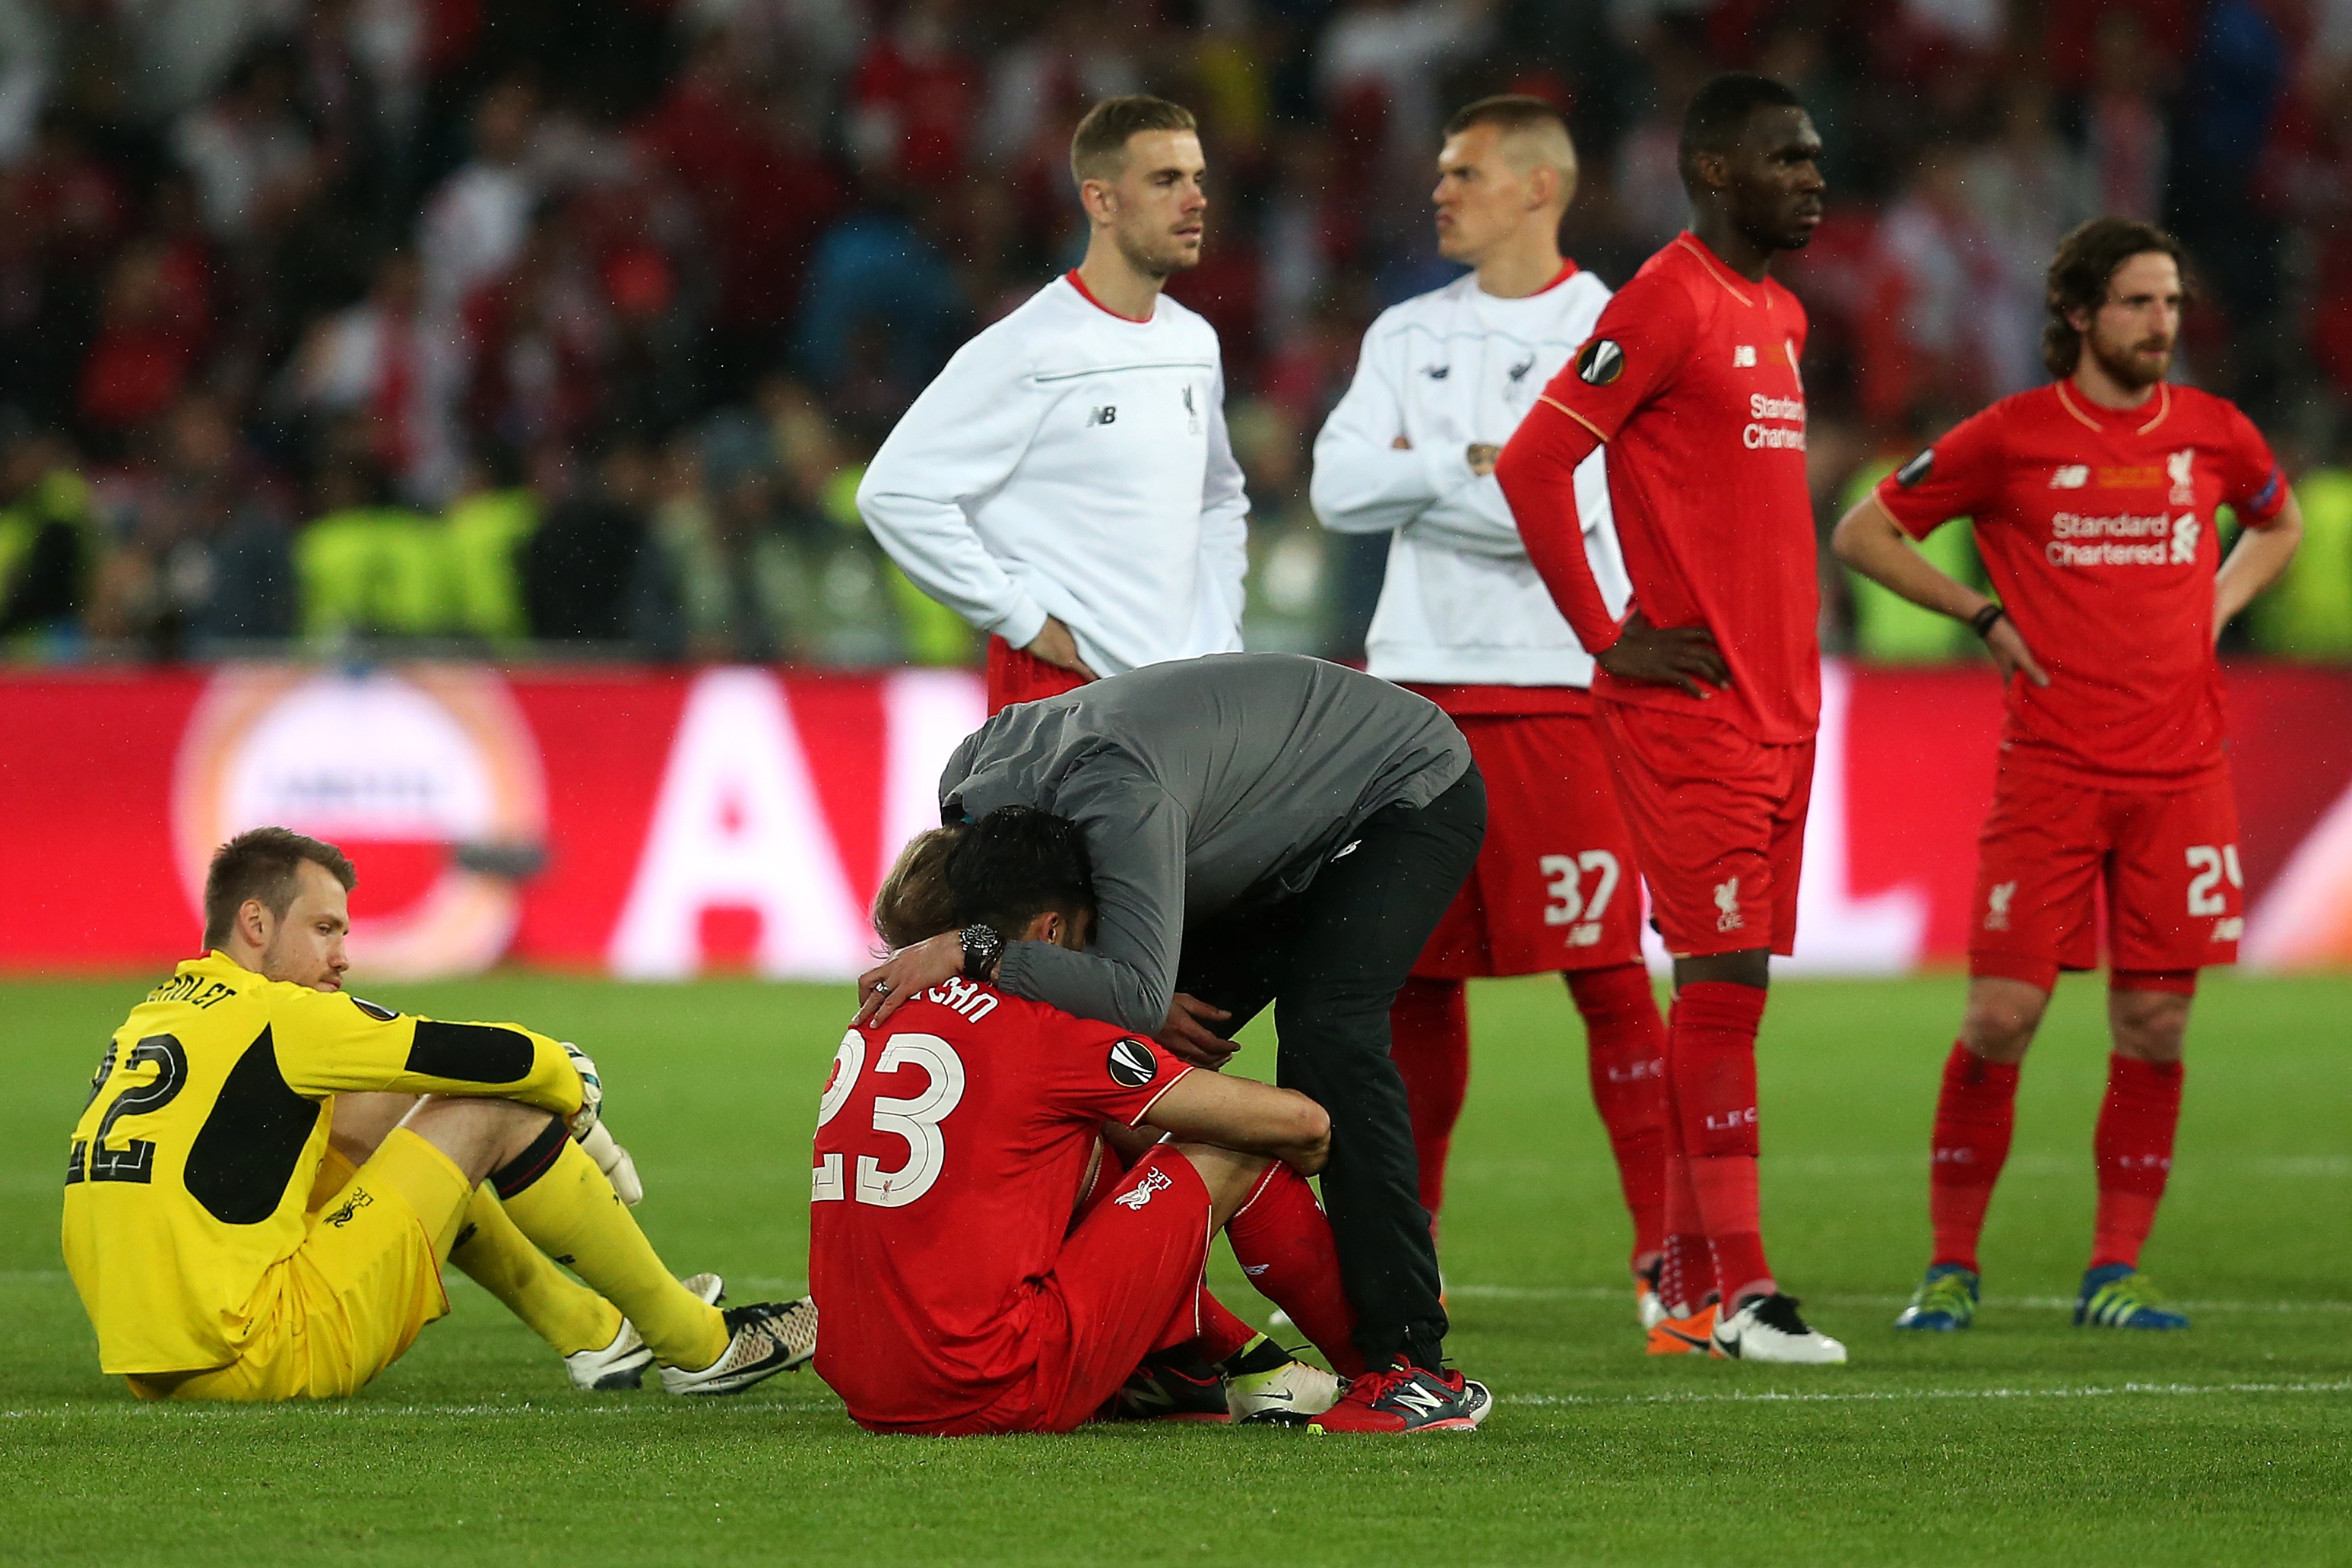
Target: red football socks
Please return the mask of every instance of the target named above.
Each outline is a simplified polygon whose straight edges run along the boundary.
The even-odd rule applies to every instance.
[[[1204,1280],[1200,1288],[1198,1302],[1199,1332],[1193,1342],[1193,1352],[1202,1360],[1214,1364],[1232,1356],[1256,1336],[1257,1331],[1223,1306],[1210,1291]]]
[[[1776,1291],[1760,1239],[1755,1041],[1767,994],[1760,988],[1727,982],[1701,981],[1682,986],[1672,1009],[1668,1035],[1668,1069],[1678,1127],[1726,1312],[1734,1311],[1742,1299]]]
[[[1244,1273],[1258,1291],[1282,1309],[1341,1376],[1355,1376],[1364,1370],[1352,1337],[1357,1317],[1345,1293],[1329,1223],[1307,1181],[1286,1165],[1274,1164],[1226,1226],[1226,1236]]]
[[[1935,1264],[1955,1264],[1977,1272],[1979,1242],[1990,1197],[2011,1146],[2020,1067],[1990,1062],[1957,1041],[1944,1068],[1931,1144],[1930,1205]]]
[[[1465,1099],[1469,1074],[1469,1035],[1465,983],[1459,980],[1412,977],[1401,988],[1391,1009],[1392,1059],[1404,1083],[1414,1136],[1421,1204],[1429,1211],[1433,1236],[1443,1199],[1445,1171],[1451,1138]]]
[[[1567,984],[1587,1028],[1589,1072],[1593,1099],[1614,1153],[1624,1199],[1633,1222],[1633,1260],[1637,1268],[1662,1250],[1665,1232],[1666,1099],[1664,1087],[1666,1029],[1658,1012],[1647,969],[1639,963],[1567,974]]]
[[[2110,1056],[2108,1083],[2094,1137],[2098,1193],[2092,1268],[2120,1264],[2136,1267],[2169,1176],[2185,1071],[2180,1063],[2158,1064],[2117,1054]]]

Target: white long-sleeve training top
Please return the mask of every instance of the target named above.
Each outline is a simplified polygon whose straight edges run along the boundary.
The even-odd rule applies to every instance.
[[[1506,444],[1543,388],[1589,336],[1611,292],[1599,279],[1570,266],[1558,281],[1530,297],[1506,299],[1484,293],[1473,274],[1383,311],[1366,334],[1354,380],[1315,442],[1310,497],[1324,526],[1351,534],[1393,531],[1383,588],[1367,639],[1370,672],[1400,683],[1589,687],[1594,666],[1529,562],[1505,497],[1493,476],[1474,475],[1465,454],[1470,444]],[[1612,609],[1622,612],[1631,591],[1615,537],[1601,452],[1596,452],[1577,470],[1576,486],[1588,557]]]
[[[1018,648],[1035,639],[1049,614],[1069,626],[1085,663],[1104,676],[1165,660],[1239,650],[1247,560],[1246,497],[1225,424],[1220,347],[1213,329],[1196,313],[1162,296],[1148,322],[1120,317],[1096,302],[1068,274],[966,343],[904,415],[873,460],[856,493],[860,515],[890,556],[924,592]]]

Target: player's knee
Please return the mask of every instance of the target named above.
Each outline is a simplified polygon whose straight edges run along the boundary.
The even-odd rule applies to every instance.
[[[477,1183],[528,1148],[557,1119],[552,1113],[518,1102],[494,1098],[433,1095],[423,1097],[401,1125],[431,1142]]]
[[[1963,1019],[1962,1040],[1972,1051],[1989,1061],[2006,1065],[2022,1060],[2034,1037],[2047,1003],[2047,995],[2021,983],[2011,982],[1993,987],[1972,986]]]
[[[2190,998],[2177,993],[2137,990],[2110,991],[2111,1027],[2116,1053],[2158,1063],[2175,1062],[2182,1058]]]

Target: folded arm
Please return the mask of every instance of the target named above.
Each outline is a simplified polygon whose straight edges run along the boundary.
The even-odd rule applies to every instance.
[[[279,1071],[295,1092],[310,1096],[361,1092],[427,1093],[512,1099],[569,1118],[582,1110],[583,1082],[561,1042],[517,1025],[441,1021],[376,1009],[345,994],[305,992],[274,1005],[270,1025]]]

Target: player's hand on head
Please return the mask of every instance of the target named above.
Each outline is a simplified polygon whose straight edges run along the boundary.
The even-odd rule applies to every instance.
[[[2038,687],[2050,685],[2050,677],[2038,664],[2012,620],[2005,616],[1995,622],[1986,635],[1985,642],[2004,680],[2020,674]]]
[[[1712,633],[1704,627],[1657,628],[1638,609],[1628,617],[1617,642],[1595,656],[1599,665],[1618,679],[1676,686],[1692,695],[1704,698],[1714,695],[1705,687],[1728,688],[1730,683],[1727,664]]]
[[[1238,1046],[1206,1026],[1229,1019],[1232,1013],[1190,995],[1177,992],[1172,998],[1168,1019],[1158,1037],[1160,1045],[1181,1060],[1213,1071],[1219,1070],[1237,1051]]]
[[[950,930],[898,950],[885,961],[859,977],[859,1009],[853,1020],[854,1027],[876,1026],[887,1020],[908,998],[930,988],[962,972],[964,955],[960,933]]]
[[[1083,660],[1067,625],[1049,615],[1037,635],[1023,650],[1044,663],[1080,674],[1090,681],[1100,677]]]

